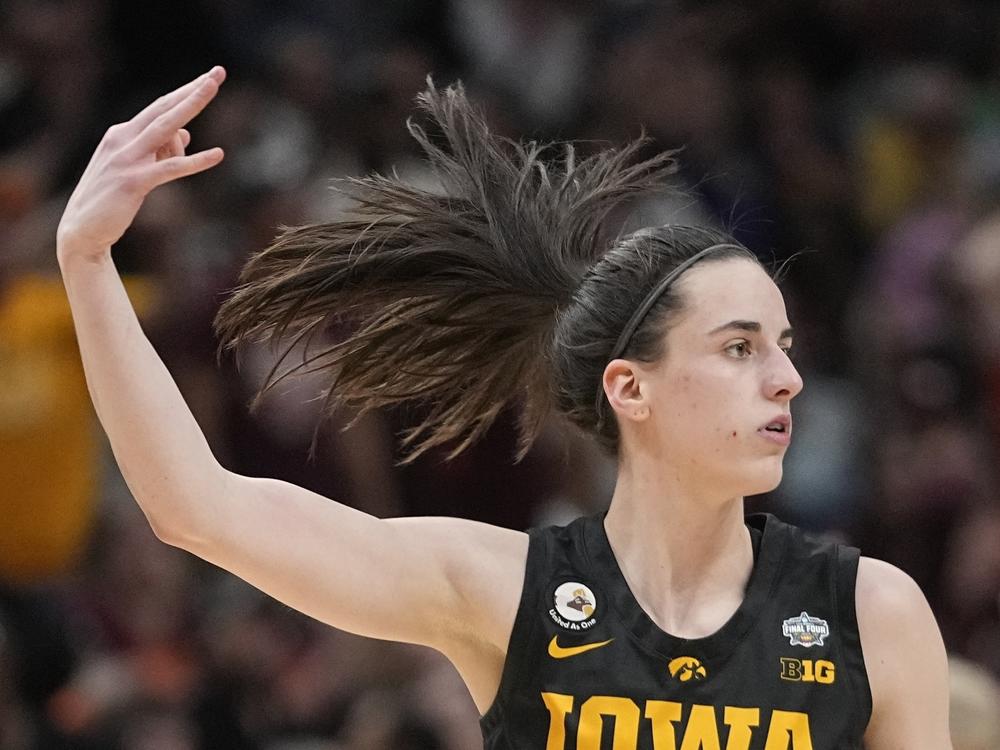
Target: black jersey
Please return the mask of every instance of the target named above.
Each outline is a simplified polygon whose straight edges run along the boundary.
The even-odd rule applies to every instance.
[[[524,583],[496,700],[480,721],[487,750],[859,750],[871,711],[871,695],[862,655],[855,610],[855,586],[859,549],[817,538],[764,512],[745,517],[753,540],[755,562],[742,605],[718,631],[704,638],[683,639],[661,630],[635,601],[614,556],[603,527],[606,511],[568,524],[531,529]]]

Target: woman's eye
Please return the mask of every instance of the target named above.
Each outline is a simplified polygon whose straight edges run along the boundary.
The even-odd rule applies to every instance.
[[[746,341],[741,341],[730,345],[726,349],[726,351],[735,351],[739,358],[744,358],[751,353],[750,342]],[[785,347],[778,347],[790,358],[792,358],[792,347],[787,346]]]

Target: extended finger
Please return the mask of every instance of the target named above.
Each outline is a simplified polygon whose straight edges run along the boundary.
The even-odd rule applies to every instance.
[[[139,133],[159,116],[168,111],[178,103],[188,96],[200,85],[210,78],[220,84],[225,80],[226,70],[220,66],[215,66],[209,71],[196,78],[171,92],[160,97],[135,116],[128,124],[135,134]]]
[[[207,78],[184,98],[175,104],[172,108],[156,117],[132,142],[127,148],[131,157],[136,158],[155,151],[173,134],[202,111],[218,92],[218,84],[211,78]]]
[[[224,156],[223,149],[216,147],[189,155],[173,157],[158,162],[150,168],[147,176],[151,184],[150,189],[159,185],[187,176],[204,171],[218,164]]]

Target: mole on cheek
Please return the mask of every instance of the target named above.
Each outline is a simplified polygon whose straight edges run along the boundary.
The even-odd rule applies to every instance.
[[[737,431],[733,431],[731,434],[732,439],[737,437]]]

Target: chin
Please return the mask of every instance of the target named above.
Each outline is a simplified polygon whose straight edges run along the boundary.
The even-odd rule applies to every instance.
[[[757,466],[742,476],[744,489],[741,493],[744,496],[758,495],[773,491],[780,485],[783,475],[783,468],[780,461],[766,466]]]

